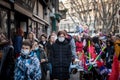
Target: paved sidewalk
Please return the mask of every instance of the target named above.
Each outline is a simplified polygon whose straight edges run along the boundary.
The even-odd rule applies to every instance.
[[[75,74],[71,74],[71,76],[70,80],[79,80],[79,72]]]
[[[70,76],[70,80],[79,80],[79,72],[75,74],[71,74]],[[50,80],[49,77],[49,75],[48,76],[47,74],[47,79],[45,80]],[[49,73],[49,72],[48,70],[48,75]]]

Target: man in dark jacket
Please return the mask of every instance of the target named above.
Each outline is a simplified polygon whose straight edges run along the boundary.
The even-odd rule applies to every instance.
[[[105,58],[106,56],[106,67],[110,69],[112,68],[112,65],[114,53],[114,47],[112,41],[108,40],[106,42],[107,47],[105,51],[105,56],[106,54]]]
[[[39,42],[43,47],[45,49],[47,42],[47,36],[44,34],[43,33],[40,37],[40,42]]]
[[[52,46],[51,56],[52,58],[50,62],[51,62],[52,66],[52,78],[55,79],[64,80],[68,80],[70,76],[69,75],[69,68],[71,61],[72,54],[71,49],[71,47],[69,43],[65,38],[65,34],[64,31],[59,31],[58,34],[58,38],[54,44]]]
[[[23,40],[23,36],[24,34],[22,29],[20,28],[18,28],[15,35],[13,39],[13,44],[14,48],[15,58],[19,57],[21,50]]]

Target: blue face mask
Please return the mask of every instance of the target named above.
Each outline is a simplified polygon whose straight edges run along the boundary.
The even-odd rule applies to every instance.
[[[25,55],[29,55],[30,52],[27,48],[26,50],[22,49],[21,50],[21,54]]]
[[[35,47],[35,50],[38,50],[39,48],[40,47]]]

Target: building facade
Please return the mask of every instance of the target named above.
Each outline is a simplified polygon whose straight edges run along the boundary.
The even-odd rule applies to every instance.
[[[17,28],[22,28],[25,34],[25,37],[27,37],[27,34],[32,31],[32,32],[36,33],[37,38],[38,37],[43,33],[45,33],[49,35],[53,30],[53,28],[56,28],[57,23],[59,20],[56,19],[56,16],[55,15],[58,14],[58,7],[57,9],[59,3],[54,0],[0,0],[0,30],[1,30],[5,33],[8,38],[11,38],[12,34],[12,32],[16,31]],[[55,18],[51,18],[50,14],[53,13],[54,11],[54,13]],[[56,23],[56,25],[53,26],[53,23]],[[54,30],[55,31],[58,29]],[[56,20],[53,20],[54,19]]]
[[[65,0],[64,2],[60,2],[59,5],[59,10],[62,10],[67,9],[66,16],[60,21],[59,26],[59,30],[67,30],[69,32],[74,32],[75,30],[76,24],[79,24],[79,22],[76,17],[75,17],[70,14],[74,13],[76,12],[71,11],[71,9],[72,5],[70,4],[71,0]],[[73,19],[73,20],[72,21],[72,19]]]
[[[119,2],[120,4],[119,0],[114,1],[112,0],[105,0],[101,1],[97,0],[65,0],[59,3],[59,8],[60,10],[67,9],[66,18],[65,18],[61,20],[59,26],[61,27],[58,29],[62,30],[65,29],[69,32],[75,32],[76,28],[76,26],[82,25],[83,27],[86,26],[89,28],[89,31],[94,32],[94,30],[98,30],[102,29],[104,33],[104,30],[111,32],[111,31],[114,32],[118,32],[119,26],[118,28],[119,24],[119,20],[120,18],[118,14],[119,8]]]
[[[79,0],[66,0],[64,1],[59,3],[59,10],[67,9],[66,18],[62,19],[59,24],[59,28],[60,30],[64,30],[64,29],[68,31],[69,32],[76,32],[76,27],[80,25],[83,25],[83,28],[85,25],[85,27],[89,25],[87,25],[86,24],[87,21],[87,24],[91,24],[88,26],[91,26],[92,22],[93,24],[94,18],[93,16],[91,19],[90,21],[90,19],[87,15],[86,18],[87,16],[86,23],[84,20],[82,20],[84,17],[84,12],[87,11],[87,6],[85,0],[83,4],[86,5],[85,8],[86,9],[81,10],[81,8],[79,8],[81,3]],[[91,17],[92,16],[94,15],[94,14],[92,10],[92,5],[91,3],[88,10]]]

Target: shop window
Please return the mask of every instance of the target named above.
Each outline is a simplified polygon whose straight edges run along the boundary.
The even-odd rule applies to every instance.
[[[44,33],[46,33],[47,29],[46,31],[46,26],[43,26],[42,31]]]
[[[7,10],[5,10],[1,8],[0,9],[0,28],[5,35],[7,36],[8,32],[7,24],[8,16],[7,12],[8,14]]]
[[[43,25],[39,24],[38,25],[38,39],[40,37],[43,32],[42,29],[43,31]]]
[[[11,30],[10,28],[11,34],[10,35],[11,39],[13,39],[16,31],[15,23],[14,16],[14,12],[11,12],[11,20],[10,18],[11,22],[10,20],[11,24]]]

